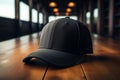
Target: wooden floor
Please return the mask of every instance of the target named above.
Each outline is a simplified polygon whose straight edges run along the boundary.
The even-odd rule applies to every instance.
[[[75,66],[67,68],[62,69],[58,69],[48,68],[41,66],[26,65],[22,62],[23,58],[27,56],[29,54],[34,51],[38,48],[38,42],[37,37],[38,39],[38,34],[32,34],[34,35],[25,36],[20,38],[8,40],[6,41],[0,42],[0,80],[120,80],[120,41],[116,41],[111,39],[105,38],[98,36],[95,35],[93,38],[94,52],[94,54],[92,55],[88,55],[84,57],[82,62],[79,64]]]

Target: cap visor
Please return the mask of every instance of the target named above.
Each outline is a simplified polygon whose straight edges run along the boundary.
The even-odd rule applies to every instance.
[[[24,59],[23,62],[27,62],[32,58],[34,58],[41,59],[41,60],[53,65],[61,67],[66,67],[71,66],[77,63],[80,59],[80,55],[73,55],[73,54],[60,51],[53,50],[49,49],[39,49],[35,52],[34,52]]]

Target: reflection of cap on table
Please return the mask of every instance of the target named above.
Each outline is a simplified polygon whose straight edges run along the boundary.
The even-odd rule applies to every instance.
[[[49,65],[49,64],[55,66],[64,67],[71,66],[77,63],[81,58],[81,56],[90,53],[92,53],[92,43],[90,33],[85,25],[84,25],[78,21],[72,19],[66,18],[61,18],[63,19],[58,19],[51,22],[46,25],[45,26],[41,32],[39,49],[28,56],[22,61],[27,62],[25,63],[29,62],[31,58],[37,58],[41,60]]]

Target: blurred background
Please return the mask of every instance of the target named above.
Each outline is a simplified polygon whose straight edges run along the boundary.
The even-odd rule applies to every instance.
[[[120,80],[120,0],[0,0],[0,80]],[[52,69],[47,67],[43,67],[39,61],[35,63],[33,60],[33,65],[27,65],[23,63],[23,59],[34,51],[38,50],[39,43],[40,35],[39,35],[44,26],[45,25],[49,22],[56,19],[60,18],[64,18],[65,17],[69,17],[72,19],[77,20],[83,23],[87,26],[91,33],[93,42],[93,54],[85,56],[82,58],[80,58],[80,64],[77,65],[69,68],[61,69]]]
[[[78,20],[82,22],[87,25],[92,34],[99,35],[101,35],[105,37],[109,37],[118,40],[120,40],[120,0],[63,0],[65,1],[61,0],[0,0],[0,41],[8,40],[9,39],[22,36],[24,35],[31,34],[36,32],[40,32],[44,26],[46,24],[51,21],[55,19],[62,18],[68,16],[73,19]]]

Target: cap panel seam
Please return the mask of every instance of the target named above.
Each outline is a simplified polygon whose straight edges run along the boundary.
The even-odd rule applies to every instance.
[[[50,39],[48,43],[48,48],[51,48],[52,47],[52,43],[54,32],[57,22],[61,19],[59,19],[55,21],[53,25],[52,31],[51,32]]]
[[[42,45],[40,44],[40,47],[39,48],[43,48],[44,47],[44,48],[49,46],[49,39],[50,39],[50,35],[51,35],[51,29],[50,26],[53,26],[54,22],[51,22],[46,25],[43,29],[41,33],[41,37],[40,37],[40,43],[45,43],[43,44]],[[48,40],[45,41],[44,39],[42,40],[42,36],[48,36],[44,38]],[[47,30],[49,30],[48,32]],[[43,34],[45,34],[43,35]],[[44,40],[44,41],[43,41]],[[46,41],[47,41],[47,42]],[[45,42],[46,42],[46,43]],[[43,46],[42,46],[43,45]]]

